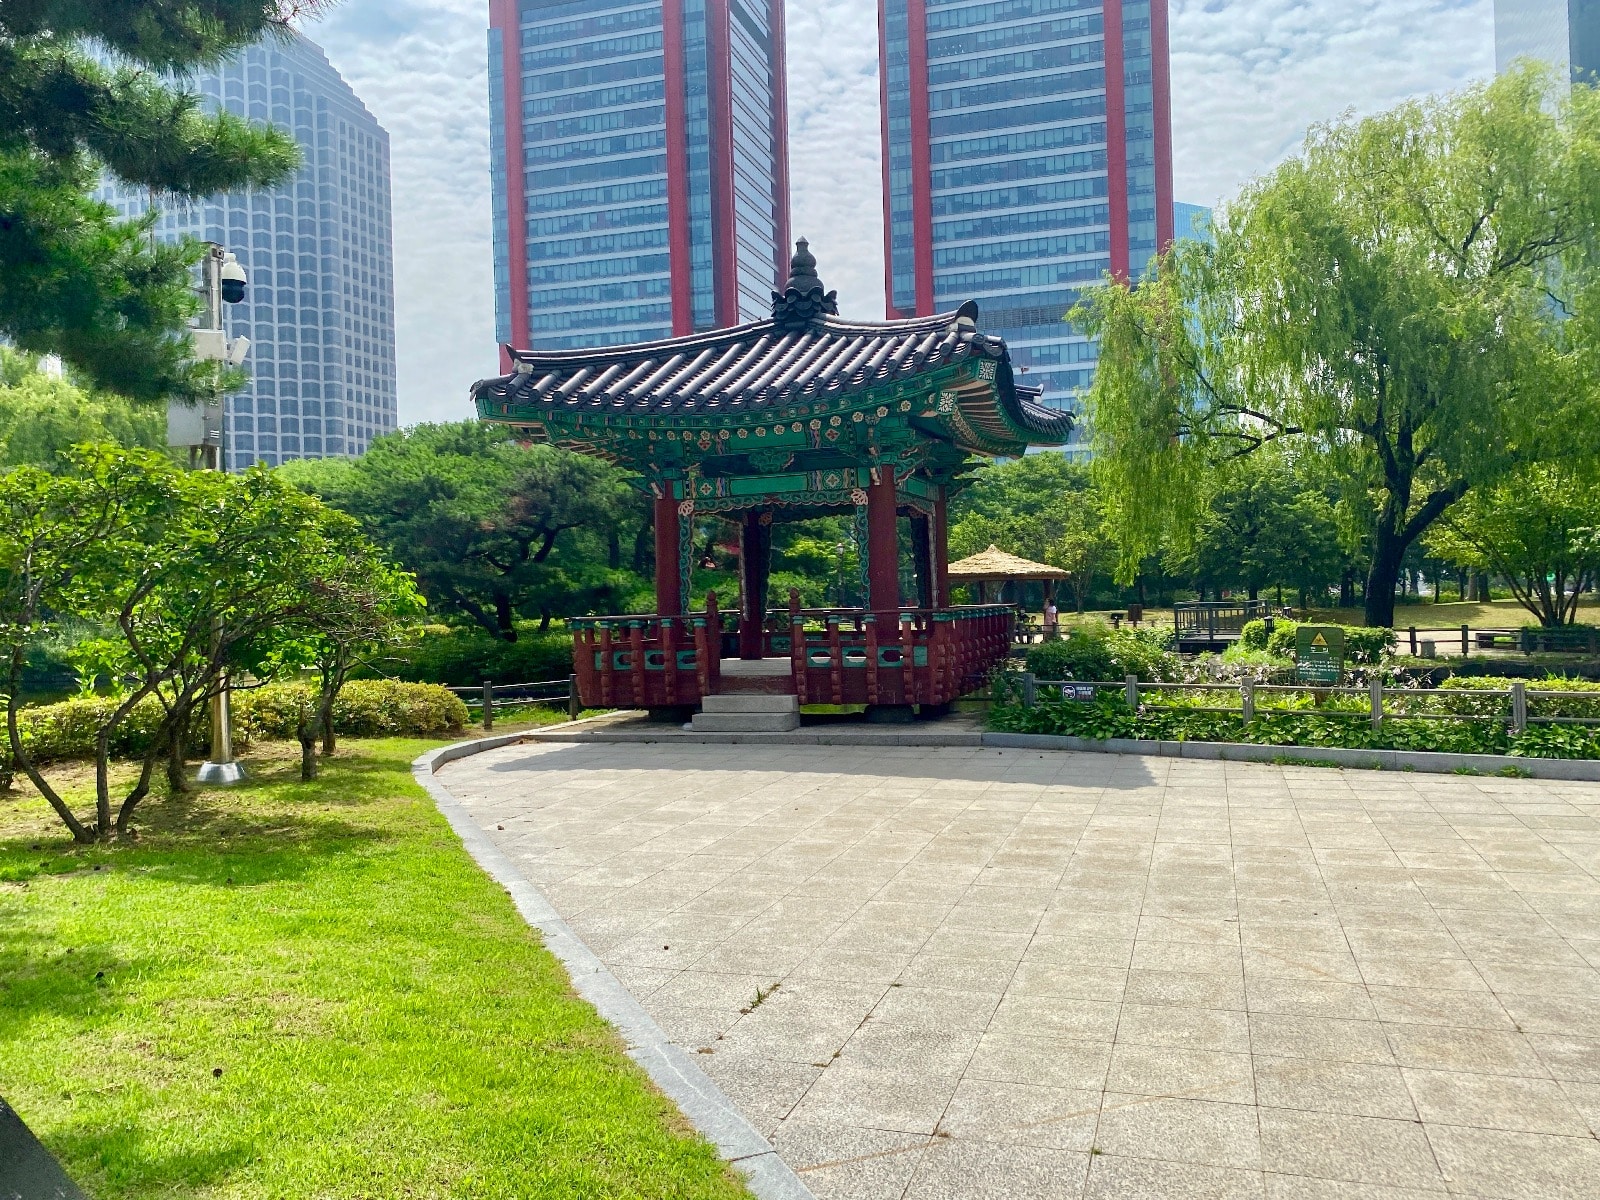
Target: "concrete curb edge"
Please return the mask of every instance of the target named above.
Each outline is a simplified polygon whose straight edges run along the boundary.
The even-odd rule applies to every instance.
[[[423,787],[481,869],[507,890],[523,919],[540,933],[547,949],[564,965],[578,994],[618,1031],[632,1057],[693,1125],[745,1177],[748,1188],[761,1200],[816,1200],[807,1187],[689,1054],[675,1044],[486,832],[434,776],[441,767],[464,758],[530,740],[525,732],[454,744],[422,756],[413,762],[413,777]]]
[[[986,733],[981,737],[984,747],[1102,753],[1212,761],[1234,761],[1271,764],[1286,759],[1302,762],[1315,762],[1357,769],[1443,773],[1474,771],[1486,775],[1513,769],[1536,779],[1600,783],[1600,761],[1527,758],[1411,751],[1371,750],[1231,743],[1119,740],[1098,741],[1059,735]]]

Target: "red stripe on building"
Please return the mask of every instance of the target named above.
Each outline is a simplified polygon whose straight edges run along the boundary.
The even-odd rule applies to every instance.
[[[707,27],[707,81],[710,120],[712,237],[717,268],[714,273],[715,323],[719,328],[739,324],[737,243],[735,225],[733,116],[732,112],[731,11],[729,0],[707,0],[705,16]]]
[[[664,51],[666,146],[667,156],[669,249],[673,335],[682,336],[694,333],[691,263],[691,245],[686,113],[686,61],[683,0],[663,0],[663,45]]]
[[[1129,276],[1129,187],[1127,163],[1125,73],[1122,0],[1103,0],[1104,21],[1108,200],[1110,212],[1111,242],[1111,273],[1121,279]]]
[[[517,0],[491,0],[490,13],[491,27],[500,31],[502,44],[503,100],[507,213],[508,280],[512,341],[524,340],[524,347],[532,341],[527,262],[526,175],[522,112],[522,77],[520,57],[520,23]],[[503,346],[501,350],[502,369],[509,372],[512,360]]]
[[[793,236],[791,220],[788,151],[788,122],[786,72],[786,32],[784,0],[770,0],[768,20],[772,47],[769,63],[773,84],[773,138],[775,171],[776,249],[775,274],[773,290],[781,289],[788,276],[791,257]]]
[[[1152,85],[1153,89],[1157,246],[1163,250],[1175,239],[1172,120],[1171,105],[1169,15],[1168,0],[1151,0]]]
[[[926,0],[907,0],[910,116],[911,130],[911,166],[915,284],[917,315],[931,315],[935,312],[932,221],[930,123],[926,21]]]
[[[890,170],[891,149],[889,116],[887,4],[881,0],[878,7],[879,26],[880,67],[879,72],[880,94],[881,154],[884,263],[885,311],[887,319],[900,319],[910,315],[901,312],[895,304],[894,289],[893,223]]]

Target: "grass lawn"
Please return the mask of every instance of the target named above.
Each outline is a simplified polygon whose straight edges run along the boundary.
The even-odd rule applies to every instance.
[[[93,1197],[747,1197],[742,1185],[625,1055],[615,1034],[569,988],[565,974],[515,912],[507,895],[478,870],[408,772],[428,742],[348,742],[317,784],[300,785],[291,748],[259,746],[247,786],[146,802],[135,841],[107,848],[75,848],[31,792],[0,796],[0,1091]]]

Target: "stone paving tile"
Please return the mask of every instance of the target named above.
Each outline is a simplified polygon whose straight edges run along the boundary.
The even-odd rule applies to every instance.
[[[513,747],[451,765],[440,776],[675,1040],[679,1040],[821,1199],[1409,1200],[1595,1197],[1600,1157],[1600,789],[1584,785],[974,749],[547,745]]]

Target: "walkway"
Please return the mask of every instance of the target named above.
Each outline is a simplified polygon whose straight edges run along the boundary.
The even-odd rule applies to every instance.
[[[1593,1197],[1600,1157],[1600,787],[1564,784],[978,749],[614,745],[515,746],[447,767],[440,776],[664,1028],[699,1060],[821,1200],[981,1197],[1329,1200],[1415,1200],[1445,1192],[1486,1197]]]

